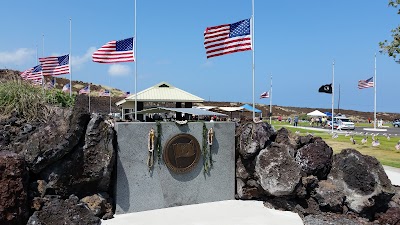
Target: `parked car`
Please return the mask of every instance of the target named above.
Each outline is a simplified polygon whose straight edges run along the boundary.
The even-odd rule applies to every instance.
[[[349,130],[353,130],[355,129],[355,125],[351,120],[351,119],[344,116],[335,116],[333,119],[334,122],[333,123],[334,129],[341,129],[345,130],[345,129]],[[332,122],[330,121],[327,122],[328,127],[332,128]]]
[[[400,120],[397,119],[393,121],[393,126],[396,127],[400,127]]]

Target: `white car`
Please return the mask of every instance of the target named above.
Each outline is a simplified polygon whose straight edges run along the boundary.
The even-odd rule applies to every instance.
[[[354,130],[355,128],[355,124],[348,118],[344,116],[338,116],[334,117],[334,128],[338,129],[339,130],[343,129],[344,130]]]

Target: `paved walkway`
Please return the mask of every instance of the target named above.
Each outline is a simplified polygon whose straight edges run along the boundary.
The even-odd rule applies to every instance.
[[[182,225],[283,225],[302,225],[303,223],[299,215],[298,214],[286,211],[281,211],[265,208],[262,201],[253,201],[229,200],[227,201],[223,201],[183,206],[160,209],[127,214],[117,215],[112,220],[103,220],[101,225],[129,225],[133,224],[138,225],[163,225],[167,224]]]
[[[395,185],[400,186],[400,168],[396,168],[388,166],[383,166],[387,175],[391,181],[393,185]]]

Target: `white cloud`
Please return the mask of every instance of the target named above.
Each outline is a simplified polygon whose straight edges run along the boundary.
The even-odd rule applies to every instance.
[[[24,64],[31,61],[36,53],[36,51],[32,49],[22,48],[20,48],[13,52],[0,52],[0,63],[3,64]]]
[[[114,64],[110,66],[108,72],[111,76],[122,76],[129,75],[131,72],[131,70],[129,66],[118,64]]]
[[[71,64],[74,69],[80,69],[86,62],[91,61],[92,57],[92,55],[97,49],[94,47],[90,47],[83,56],[74,56],[72,53]]]

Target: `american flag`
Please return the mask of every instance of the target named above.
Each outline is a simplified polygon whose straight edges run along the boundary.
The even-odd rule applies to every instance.
[[[30,75],[28,75],[27,79],[32,80],[38,79],[42,79],[42,66],[40,65],[38,65],[32,68],[34,69],[32,70]]]
[[[263,98],[269,98],[269,92],[264,92],[260,95],[260,99]]]
[[[35,80],[42,79],[42,67],[39,65],[36,66],[28,69],[24,71],[20,74],[23,79],[28,80]]]
[[[133,49],[133,38],[127,38],[127,39],[116,41],[111,41],[107,43],[100,48],[92,54],[92,58],[93,62],[102,63],[110,63],[127,62],[131,62],[135,60],[134,58]]]
[[[64,85],[62,89],[63,92],[69,92],[70,90],[70,84],[68,83]]]
[[[54,56],[42,58],[39,58],[39,60],[43,69],[43,76],[57,75],[68,74],[70,73],[69,60],[69,55],[65,55],[61,56]]]
[[[87,86],[83,88],[79,91],[79,94],[86,94],[90,93],[90,86]]]
[[[104,90],[100,92],[99,95],[100,96],[110,96],[110,91],[108,90]]]
[[[42,85],[43,83],[43,81],[41,77],[40,79],[36,79],[30,80],[33,84],[34,85]]]
[[[358,83],[358,89],[362,89],[372,87],[374,87],[373,77],[370,78],[366,80],[359,80]]]
[[[251,33],[251,29],[250,27],[251,23],[250,19],[246,19],[235,23],[209,27],[207,27],[204,33],[204,45],[206,50],[207,58],[219,56],[236,52],[246,51],[252,49]]]
[[[33,69],[34,68],[30,68],[20,73],[20,75],[24,80],[27,79],[27,78],[31,73]]]

